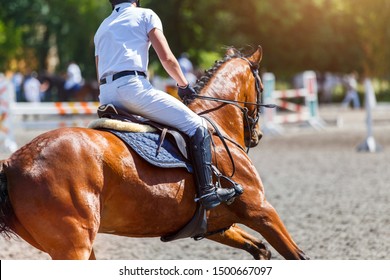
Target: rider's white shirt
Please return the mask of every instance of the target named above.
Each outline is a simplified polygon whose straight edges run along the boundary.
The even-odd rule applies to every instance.
[[[124,3],[116,5],[111,15],[103,21],[95,35],[95,55],[98,56],[98,67],[99,79],[117,72],[129,70],[134,70],[141,71],[146,73],[148,66],[148,52],[151,45],[150,41],[148,37],[149,32],[155,28],[163,30],[161,21],[157,15],[150,9],[138,8],[133,6],[129,3]],[[136,114],[154,121],[174,127],[185,133],[190,137],[194,135],[196,130],[200,126],[207,127],[207,124],[203,122],[202,118],[196,114],[176,98],[164,92],[155,89],[147,78],[140,76],[128,75],[100,85],[100,91],[99,100],[101,104],[113,104],[118,108]]]
[[[149,9],[135,7],[128,3],[122,3],[116,6],[109,17],[105,19],[100,26],[97,31],[94,38],[95,48],[95,56],[98,56],[99,61],[98,66],[99,79],[107,75],[118,72],[128,70],[135,70],[147,72],[149,58],[148,53],[151,44],[147,34],[155,28],[163,30],[161,21],[155,12]]]

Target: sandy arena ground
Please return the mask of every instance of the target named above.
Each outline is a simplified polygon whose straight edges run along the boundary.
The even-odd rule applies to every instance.
[[[356,259],[369,260],[390,259],[390,107],[386,105],[374,110],[374,139],[385,148],[381,153],[356,152],[356,147],[366,139],[365,111],[343,111],[337,107],[321,108],[321,117],[327,124],[325,129],[318,131],[312,128],[293,125],[284,126],[285,132],[281,135],[266,134],[260,145],[249,152],[264,182],[267,198],[277,210],[297,244],[313,259],[339,260]],[[163,243],[158,239],[141,239],[104,235],[99,235],[95,244],[95,252],[98,259],[138,259],[142,260],[163,259],[252,259],[248,253],[206,240],[196,241],[189,239]],[[14,240],[8,241],[0,237],[0,259],[49,259],[48,255],[35,249],[22,240]],[[43,131],[25,131],[20,129],[15,132],[17,141],[21,146]],[[273,259],[282,258],[272,247]],[[7,154],[2,153],[0,158],[5,158]],[[259,235],[249,230],[252,234]]]

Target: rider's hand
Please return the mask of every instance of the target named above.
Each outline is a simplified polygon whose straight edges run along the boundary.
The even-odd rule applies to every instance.
[[[190,102],[194,99],[195,99],[196,93],[194,89],[188,84],[187,86],[183,87],[178,86],[178,94],[181,99],[186,104]]]

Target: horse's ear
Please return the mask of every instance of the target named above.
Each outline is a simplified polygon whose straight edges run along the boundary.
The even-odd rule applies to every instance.
[[[253,64],[257,64],[258,65],[262,59],[263,51],[262,52],[262,47],[260,46],[259,45],[257,49],[249,58],[248,56],[248,60],[252,62]]]
[[[229,48],[228,48],[225,54],[225,56],[234,56],[235,54],[235,49],[231,47]]]

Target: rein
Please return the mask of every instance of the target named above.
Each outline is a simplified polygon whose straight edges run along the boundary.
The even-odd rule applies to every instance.
[[[248,125],[248,129],[250,134],[248,138],[251,140],[253,127],[255,126],[258,121],[260,116],[260,112],[259,108],[261,107],[270,108],[274,108],[277,106],[274,104],[266,104],[250,102],[231,100],[206,96],[202,96],[197,94],[198,95],[193,95],[193,97],[200,99],[228,104],[233,105],[240,109],[242,111],[245,120]],[[256,112],[256,116],[254,117],[250,117],[248,108],[240,106],[239,104],[251,105],[255,105],[257,107]],[[230,139],[225,136],[222,136],[226,139],[235,144],[247,153],[249,153],[250,146],[249,148],[248,146],[246,152],[243,147],[234,141]],[[207,120],[211,123],[213,122],[209,120]],[[261,92],[260,89],[259,92]]]
[[[195,95],[191,95],[191,97],[207,100],[213,101],[220,102],[237,106],[239,108],[243,111],[244,109],[248,109],[246,107],[242,107],[237,104],[241,104],[250,105],[255,105],[259,107],[274,108],[277,106],[274,104],[265,104],[252,102],[233,100],[225,99],[221,98],[217,98],[208,96],[204,96],[197,94],[193,94]]]

